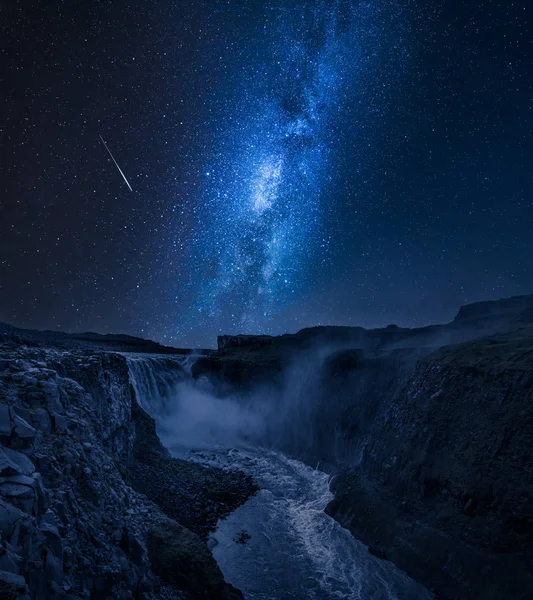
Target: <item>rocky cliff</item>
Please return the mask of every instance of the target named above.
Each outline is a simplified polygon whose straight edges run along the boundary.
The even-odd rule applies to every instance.
[[[91,342],[85,343],[62,338],[59,344],[45,336],[4,327],[0,340],[0,598],[44,599],[165,598],[238,598],[243,596],[226,583],[204,540],[208,530],[214,527],[218,518],[234,509],[256,490],[254,484],[243,474],[210,469],[171,458],[159,442],[152,418],[137,404],[125,355],[102,351]]]
[[[441,349],[418,362],[410,379],[401,391],[380,404],[372,421],[357,441],[357,462],[335,479],[333,487],[336,497],[328,507],[328,512],[381,555],[391,560],[414,577],[437,589],[444,597],[486,599],[532,598],[533,591],[533,329],[526,328],[518,331]]]
[[[333,483],[334,498],[327,511],[378,555],[392,561],[445,598],[476,600],[524,599],[533,598],[533,295],[495,301],[464,306],[451,323],[411,330],[393,326],[369,331],[359,328],[315,328],[280,337],[226,336],[219,338],[219,351],[199,365],[212,381],[232,381],[236,390],[244,390],[251,380],[261,382],[268,378],[278,382],[272,401],[282,394],[287,381],[283,376],[291,362],[300,361],[309,365],[294,395],[303,395],[296,409],[288,414],[287,435],[274,440],[283,450],[314,464],[321,460],[335,476]]]

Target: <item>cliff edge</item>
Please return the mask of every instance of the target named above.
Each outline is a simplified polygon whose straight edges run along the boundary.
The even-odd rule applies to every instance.
[[[92,350],[84,345],[55,345],[49,340],[18,332],[15,340],[12,332],[0,339],[0,597],[4,599],[50,599],[65,600],[185,598],[226,599],[243,598],[224,579],[205,542],[206,531],[214,528],[219,517],[229,513],[256,491],[253,482],[242,473],[229,473],[171,458],[159,442],[152,418],[136,403],[124,355]]]

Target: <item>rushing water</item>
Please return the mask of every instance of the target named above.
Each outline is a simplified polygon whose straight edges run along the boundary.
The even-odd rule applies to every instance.
[[[186,360],[135,357],[130,359],[130,375],[140,403],[155,417],[162,440],[174,454],[205,464],[227,469],[238,468],[251,475],[261,488],[259,492],[219,524],[210,541],[213,553],[227,581],[243,591],[247,600],[421,600],[433,598],[431,593],[389,562],[378,559],[369,553],[367,548],[323,511],[333,496],[329,489],[329,476],[277,451],[240,443],[240,422],[250,429],[250,406],[241,416],[238,403],[216,398],[189,380]],[[241,447],[228,447],[232,440]]]
[[[389,562],[378,559],[369,553],[367,548],[323,511],[333,496],[329,489],[329,476],[296,460],[290,459],[278,452],[257,448],[253,449],[234,449],[195,453],[191,456],[205,464],[242,469],[253,476],[262,489],[226,519],[221,521],[212,537],[213,553],[227,581],[242,590],[248,600],[327,600],[331,599],[370,600],[421,600],[433,597],[427,590]]]

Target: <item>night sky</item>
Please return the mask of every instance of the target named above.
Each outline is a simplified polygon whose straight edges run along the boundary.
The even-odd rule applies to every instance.
[[[462,303],[533,292],[533,3],[529,0],[359,0],[234,0],[116,1],[5,2],[0,9],[1,44],[0,199],[0,319],[19,326],[69,331],[124,332],[178,345],[213,346],[219,333],[281,333],[312,325],[415,326],[450,320]],[[124,173],[119,172],[100,136]]]

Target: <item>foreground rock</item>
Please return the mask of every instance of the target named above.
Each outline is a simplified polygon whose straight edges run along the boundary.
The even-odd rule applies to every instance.
[[[159,444],[152,419],[134,403],[125,358],[119,354],[96,352],[83,348],[59,348],[39,343],[28,345],[11,337],[0,339],[0,598],[74,599],[238,598],[243,596],[227,584],[201,536],[214,526],[218,518],[240,505],[256,488],[244,475],[208,469],[171,459]],[[159,469],[155,455],[162,461]]]

